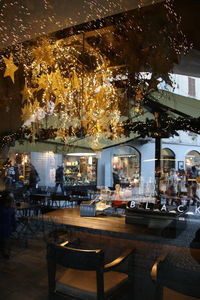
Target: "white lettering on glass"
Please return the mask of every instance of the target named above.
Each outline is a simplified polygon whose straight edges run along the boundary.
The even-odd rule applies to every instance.
[[[148,206],[148,202],[146,202],[146,206],[145,209],[149,210],[150,208]]]
[[[161,210],[162,211],[163,210],[167,211],[167,208],[165,204],[161,207],[160,211]]]
[[[184,207],[185,206],[181,205],[177,207],[177,210],[180,212],[182,212],[185,211],[180,209]]]
[[[130,208],[134,208],[135,206],[135,201],[131,201],[130,206]]]
[[[198,207],[196,207],[195,212],[196,213],[200,213],[200,206]]]

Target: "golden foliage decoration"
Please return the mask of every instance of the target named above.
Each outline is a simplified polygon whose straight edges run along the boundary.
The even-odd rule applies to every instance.
[[[14,63],[13,60],[13,56],[14,55],[10,54],[9,58],[3,57],[4,63],[5,61],[6,69],[4,73],[4,77],[5,77],[9,76],[14,84],[15,81],[14,76],[15,72],[19,69],[18,68]]]
[[[27,80],[25,80],[25,83],[24,88],[21,92],[23,99],[24,100],[22,101],[27,100],[31,98],[33,94],[32,95],[32,91],[29,87],[28,89],[27,82]]]
[[[75,70],[74,69],[72,76],[72,88],[78,90],[78,92],[81,88],[81,86],[79,82],[79,79]]]
[[[62,129],[58,129],[56,133],[56,138],[62,139],[65,138],[66,134],[66,131]]]
[[[64,139],[68,135],[73,135],[77,134],[98,136],[102,135],[113,138],[122,133],[120,120],[121,114],[119,107],[122,99],[118,90],[111,81],[112,73],[109,68],[109,62],[97,51],[92,50],[86,54],[88,58],[90,55],[96,59],[95,69],[92,70],[85,65],[88,62],[81,63],[80,58],[82,54],[82,48],[75,46],[66,46],[65,40],[58,42],[55,46],[44,40],[42,44],[32,49],[34,59],[31,64],[27,66],[26,74],[27,78],[34,88],[35,93],[28,99],[32,99],[23,108],[22,112],[24,121],[32,114],[28,112],[28,108],[34,114],[41,108],[47,116],[49,113],[49,102],[54,105],[53,112],[52,109],[50,114],[59,115],[60,129],[58,127],[57,137]],[[27,84],[25,82],[24,91],[24,96],[30,93],[32,90],[27,88]]]
[[[48,75],[44,73],[44,74],[41,75],[37,80],[38,86],[38,90],[44,89],[42,90],[45,90],[48,86],[49,84]]]
[[[55,62],[53,52],[54,48],[49,42],[47,39],[43,39],[40,45],[33,48],[32,52],[34,57],[34,62],[36,66],[40,66],[44,67],[45,65],[48,66],[53,66]]]
[[[31,103],[27,104],[25,104],[22,108],[22,120],[25,121],[26,121],[32,117],[33,113],[33,108]]]

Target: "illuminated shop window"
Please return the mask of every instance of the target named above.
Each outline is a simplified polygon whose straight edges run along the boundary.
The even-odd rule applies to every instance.
[[[200,166],[200,153],[194,150],[191,150],[193,151],[188,152],[186,156],[185,157],[185,163],[186,169],[189,168],[193,166]]]
[[[166,173],[170,171],[170,169],[176,168],[175,167],[175,153],[171,150],[167,148],[163,148],[165,149],[162,149],[162,169],[164,173]]]
[[[73,185],[96,184],[96,176],[97,164],[97,160],[96,156],[92,153],[72,153],[67,155],[66,155],[64,160],[65,170],[65,181],[67,185]]]
[[[135,148],[128,146],[123,146],[116,152],[119,152],[115,154],[114,153],[112,162],[113,164],[113,173],[116,174],[119,179],[121,185],[129,185],[136,182],[139,182],[140,174],[140,154]]]

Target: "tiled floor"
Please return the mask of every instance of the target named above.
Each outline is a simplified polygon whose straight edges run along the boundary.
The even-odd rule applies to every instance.
[[[27,247],[25,247],[18,241],[14,241],[12,245],[12,250],[10,259],[6,260],[1,257],[0,260],[0,300],[37,300],[48,299],[47,277],[46,256],[46,243],[41,239],[37,239],[35,240],[30,240]]]

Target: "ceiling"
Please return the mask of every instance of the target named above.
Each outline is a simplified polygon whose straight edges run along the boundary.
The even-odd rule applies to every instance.
[[[100,19],[137,8],[139,4],[142,7],[152,4],[152,0],[97,0],[99,1],[91,0],[76,0],[72,1],[68,0],[24,0],[8,1],[2,0],[0,2],[1,24],[0,37],[1,43],[0,48],[4,48],[11,45],[38,37],[47,34],[54,32],[80,24],[87,23],[91,21]],[[163,0],[154,0],[154,4]]]

